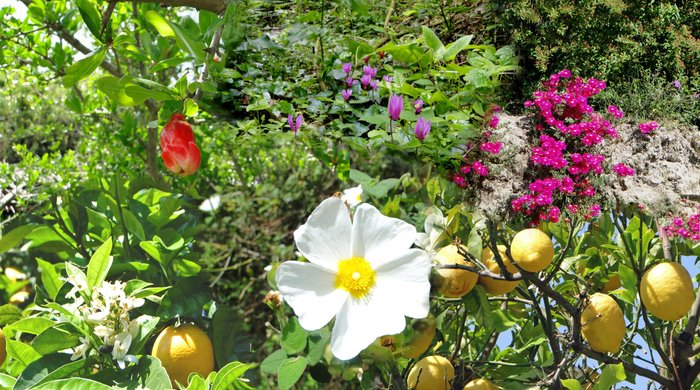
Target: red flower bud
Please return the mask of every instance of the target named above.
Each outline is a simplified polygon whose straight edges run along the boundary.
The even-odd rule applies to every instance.
[[[193,174],[198,170],[201,160],[200,151],[195,143],[194,132],[182,114],[177,113],[172,115],[170,121],[164,126],[160,136],[160,143],[164,164],[169,171],[181,176],[188,176]]]

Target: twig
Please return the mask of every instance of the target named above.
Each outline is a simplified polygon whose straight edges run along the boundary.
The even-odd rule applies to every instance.
[[[101,23],[100,36],[101,37],[103,36],[107,26],[111,18],[111,16],[115,8],[117,1],[115,0],[110,0],[106,9],[103,15]]]
[[[199,81],[201,83],[205,81],[209,74],[209,68],[208,63],[214,58],[218,57],[219,42],[223,33],[224,23],[215,30],[212,38],[210,46],[207,52],[206,58],[204,64],[204,68],[200,76]],[[199,100],[203,94],[203,90],[201,86],[200,86],[195,93],[193,99],[195,102]]]
[[[595,359],[600,362],[611,364],[622,364],[625,369],[626,370],[647,378],[657,382],[665,388],[672,388],[673,382],[658,373],[618,358],[594,351],[587,347],[582,346],[581,351],[585,356]]]
[[[555,265],[551,272],[547,276],[543,281],[548,284],[552,280],[556,274],[560,269],[562,263],[566,253],[568,250],[573,239],[574,234],[575,230],[573,221],[569,226],[570,229],[566,244],[560,251],[556,261],[555,260]]]

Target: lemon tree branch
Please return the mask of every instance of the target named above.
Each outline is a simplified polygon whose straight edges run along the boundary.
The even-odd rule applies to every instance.
[[[588,357],[604,363],[613,364],[622,364],[625,370],[629,371],[652,380],[660,384],[665,388],[673,388],[673,382],[658,373],[621,359],[608,355],[594,351],[587,347],[583,346],[581,352]]]

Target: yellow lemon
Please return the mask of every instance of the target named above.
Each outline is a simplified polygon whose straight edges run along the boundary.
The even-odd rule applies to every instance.
[[[159,359],[170,377],[173,386],[177,388],[176,381],[187,386],[189,373],[197,373],[205,378],[215,369],[213,346],[207,334],[196,326],[189,324],[184,324],[178,327],[168,326],[157,336],[151,354]]]
[[[438,273],[441,277],[438,282],[438,289],[439,293],[448,298],[458,298],[470,292],[476,284],[478,279],[478,274],[471,271],[459,269],[438,269]],[[436,254],[435,259],[442,265],[460,264],[459,265],[474,267],[474,264],[465,260],[463,256],[458,252],[459,250],[457,245],[452,244],[443,248]],[[461,249],[466,252],[467,248],[461,245]]]
[[[18,291],[9,298],[9,303],[15,305],[21,305],[25,303],[29,298],[30,294],[28,291]]]
[[[510,250],[514,261],[523,269],[530,272],[538,272],[548,267],[552,261],[554,256],[554,249],[550,237],[540,230],[534,228],[530,228],[521,231],[516,234],[512,240]]]
[[[500,388],[488,380],[483,378],[478,378],[471,381],[466,384],[463,388],[463,390],[497,390]]]
[[[506,281],[493,279],[485,276],[479,276],[478,283],[482,285],[487,293],[493,295],[499,295],[506,294],[515,289],[518,283],[517,281]],[[492,273],[501,274],[501,270],[498,264],[494,258],[494,254],[489,247],[483,249],[482,260],[484,264]],[[517,268],[511,262],[506,255],[506,247],[499,244],[498,249],[499,253],[507,270],[512,274],[514,274],[518,272]]]
[[[613,274],[609,279],[604,285],[602,289],[602,292],[606,293],[617,289],[621,287],[621,280],[619,274]]]
[[[588,342],[593,350],[602,353],[615,353],[620,350],[621,344],[626,332],[624,317],[623,313],[616,301],[607,294],[596,293],[589,297],[589,302],[581,314],[581,328],[583,336]]]
[[[655,265],[644,274],[640,286],[640,293],[643,304],[653,315],[660,319],[670,321],[678,320],[687,314],[693,304],[694,298],[693,284],[690,276],[686,269],[679,263],[671,262],[666,262]]]
[[[0,365],[1,367],[7,357],[6,344],[6,338],[2,330],[0,330]]]
[[[455,375],[454,368],[448,359],[437,355],[426,357],[418,361],[410,371],[408,376],[407,383],[409,389],[418,390],[448,390],[452,389],[452,383]]]
[[[435,318],[431,316],[425,319],[419,320],[413,324],[414,336],[409,343],[405,345],[405,351],[401,353],[405,357],[411,359],[415,359],[425,352],[431,344],[436,334],[436,329]]]

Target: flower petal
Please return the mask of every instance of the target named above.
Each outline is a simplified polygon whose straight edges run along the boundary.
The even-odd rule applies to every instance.
[[[279,291],[285,301],[291,306],[298,317],[300,323],[303,328],[310,331],[319,329],[328,323],[340,310],[343,304],[350,295],[342,289],[336,289],[334,285],[335,275],[316,264],[293,261],[287,261],[279,266],[276,272],[276,280]]]
[[[352,359],[373,342],[377,337],[400,333],[405,327],[406,323],[405,318],[397,309],[394,302],[389,301],[390,295],[380,292],[376,287],[371,296],[363,299],[348,299],[336,316],[335,324],[333,328],[331,340],[331,349],[334,356],[339,359],[344,360]]]
[[[337,271],[337,262],[351,257],[351,243],[352,225],[349,212],[343,201],[338,198],[333,197],[325,200],[312,212],[306,223],[297,229],[294,233],[295,242],[298,249],[310,262],[317,264],[333,272]]]
[[[430,285],[429,278],[431,267],[431,260],[425,251],[417,249],[411,249],[404,252],[390,261],[375,269],[376,275],[376,294],[388,295],[383,299],[390,301],[401,314],[413,318],[423,318],[427,316],[429,311],[429,299]]]
[[[356,208],[352,229],[352,255],[364,258],[375,268],[380,266],[387,261],[395,258],[395,253],[411,247],[415,240],[417,235],[415,227],[399,219],[384,216],[373,206],[366,204],[361,204]]]

